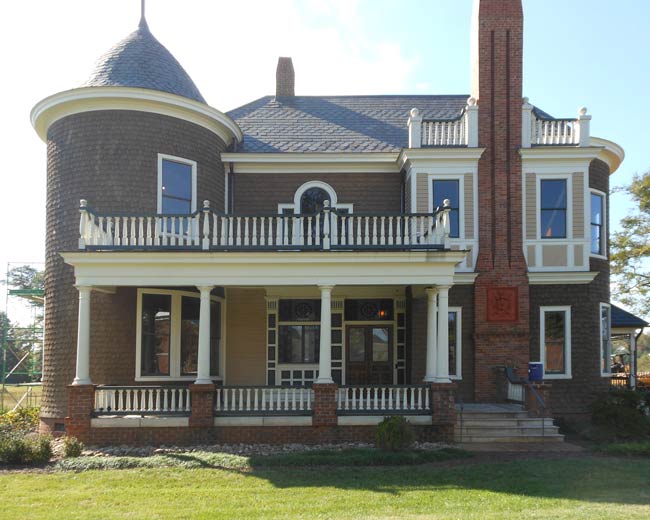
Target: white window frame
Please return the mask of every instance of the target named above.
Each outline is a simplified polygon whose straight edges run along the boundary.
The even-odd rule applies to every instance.
[[[607,221],[606,194],[599,190],[591,188],[588,192],[589,197],[588,202],[589,203],[584,206],[590,208],[586,220],[588,221],[589,227],[589,248],[590,256],[593,257],[603,259],[607,259]],[[603,252],[602,254],[591,252],[591,194],[600,196],[602,201],[602,210],[601,243],[600,245]]]
[[[539,340],[540,360],[543,364],[544,370],[544,379],[572,379],[571,348],[571,306],[540,306],[539,335]],[[561,374],[550,374],[546,373],[545,329],[545,312],[565,312],[565,341],[564,345],[565,367],[565,372]]]
[[[160,381],[196,381],[196,375],[181,376],[181,310],[182,296],[200,299],[200,293],[186,291],[159,289],[139,288],[137,291],[136,338],[135,382]],[[169,376],[161,375],[145,376],[141,375],[142,363],[141,355],[142,345],[142,298],[143,294],[171,295],[170,351],[169,364]],[[210,378],[217,381],[225,381],[226,343],[226,319],[225,298],[212,295],[210,300],[220,302],[221,316],[221,324],[220,329],[221,335],[219,343],[219,374]]]
[[[191,194],[192,192],[191,209],[192,214],[197,210],[197,162],[192,160],[175,156],[159,153],[158,154],[158,165],[157,188],[157,213],[162,214],[162,185],[163,161],[165,160],[191,166]]]
[[[612,377],[611,366],[611,353],[612,349],[611,334],[611,304],[601,302],[599,305],[599,313],[598,317],[599,325],[599,342],[600,346],[599,351],[599,366],[601,364],[604,357],[602,335],[603,331],[602,322],[602,314],[603,308],[608,308],[608,319],[609,323],[608,326],[610,335],[606,345],[608,362],[606,365],[607,370],[603,371],[601,366],[600,367],[600,373],[602,377]]]
[[[462,380],[462,307],[448,307],[448,312],[455,312],[457,317],[456,320],[456,365],[455,369],[456,371],[456,375],[450,375],[450,379],[455,380]]]
[[[545,174],[536,174],[536,234],[537,240],[546,242],[561,241],[568,241],[573,239],[573,202],[572,175],[564,173],[560,174]],[[541,223],[541,182],[544,180],[565,180],[567,189],[566,225],[566,236],[562,238],[556,237],[546,238],[542,236]]]
[[[428,192],[428,213],[432,213],[435,209],[433,206],[433,181],[437,180],[444,181],[458,181],[459,193],[459,203],[458,207],[459,223],[459,233],[458,237],[450,237],[451,241],[465,240],[465,174],[427,174]]]

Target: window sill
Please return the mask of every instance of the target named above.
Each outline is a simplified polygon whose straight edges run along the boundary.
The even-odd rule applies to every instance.
[[[590,258],[594,258],[604,260],[608,260],[608,257],[604,255],[594,253],[590,253]]]
[[[543,379],[546,380],[567,380],[572,379],[572,375],[570,374],[544,374]]]

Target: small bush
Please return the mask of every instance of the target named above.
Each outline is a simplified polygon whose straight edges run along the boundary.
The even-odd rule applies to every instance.
[[[24,436],[16,433],[0,435],[0,461],[9,464],[45,464],[53,455],[50,438],[45,436]]]
[[[624,443],[610,444],[600,448],[599,451],[601,451],[613,455],[636,456],[645,457],[650,457],[650,441],[645,442],[638,442],[634,443],[632,442]]]
[[[400,416],[395,416],[386,418],[378,425],[375,438],[375,442],[377,447],[383,450],[392,451],[399,451],[408,449],[414,444],[414,435],[408,423],[404,417]]]
[[[79,457],[82,453],[84,446],[82,442],[75,437],[70,437],[66,436],[63,441],[63,453],[65,458],[72,458]]]
[[[39,421],[40,408],[19,408],[15,411],[10,411],[0,415],[0,431],[19,433],[26,433],[37,430]]]
[[[650,401],[646,392],[623,389],[611,391],[603,397],[599,398],[592,406],[592,421],[594,425],[602,428],[615,439],[644,439],[650,435],[650,418],[648,414],[648,408]]]

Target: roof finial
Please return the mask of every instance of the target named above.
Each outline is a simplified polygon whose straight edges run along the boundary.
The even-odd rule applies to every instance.
[[[141,18],[139,23],[139,27],[143,29],[148,29],[148,26],[146,21],[145,12],[145,0],[141,0]]]

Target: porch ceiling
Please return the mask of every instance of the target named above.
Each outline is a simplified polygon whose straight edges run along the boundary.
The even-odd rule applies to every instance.
[[[319,253],[293,252],[231,253],[181,252],[62,252],[65,262],[75,267],[76,284],[95,286],[168,286],[191,285],[248,286],[272,285],[283,286],[312,285],[453,285],[455,266],[465,258],[466,251],[412,251],[408,252],[323,252]]]

